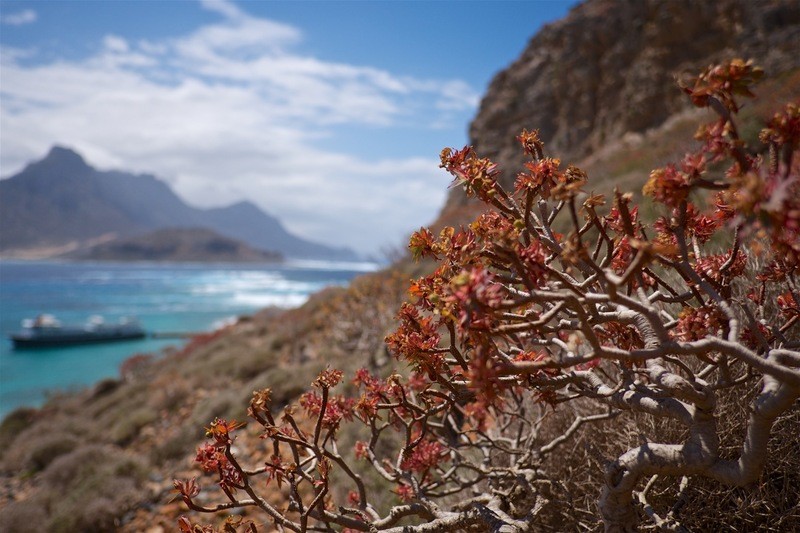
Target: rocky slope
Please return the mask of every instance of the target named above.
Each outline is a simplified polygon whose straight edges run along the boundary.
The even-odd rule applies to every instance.
[[[204,428],[217,416],[246,421],[246,408],[253,390],[271,386],[275,405],[283,406],[294,400],[326,365],[334,365],[352,375],[363,365],[386,372],[392,363],[382,343],[414,272],[393,271],[367,275],[354,281],[349,288],[331,288],[315,296],[301,308],[285,312],[266,311],[221,330],[192,338],[187,345],[160,358],[150,355],[134,355],[122,365],[119,379],[108,379],[83,392],[56,395],[40,409],[17,409],[0,424],[0,532],[90,532],[123,531],[131,533],[177,531],[176,520],[187,511],[173,490],[172,477],[197,477],[193,459],[197,448],[204,440]],[[237,448],[257,462],[266,451],[255,427],[237,439]],[[214,481],[203,478],[201,484],[213,488]]]
[[[278,407],[295,398],[326,363],[343,369],[348,375],[365,364],[378,372],[388,372],[396,363],[387,356],[382,342],[410,279],[426,267],[405,265],[355,281],[351,287],[323,292],[302,308],[277,315],[263,314],[218,333],[196,338],[186,348],[161,359],[139,357],[126,362],[120,379],[108,380],[82,393],[56,397],[40,410],[18,410],[0,425],[0,527],[6,531],[174,531],[177,517],[186,511],[171,489],[171,478],[201,476],[192,462],[195,448],[203,439],[202,427],[218,415],[242,420],[250,391],[269,385]],[[573,10],[567,18],[542,30],[517,62],[496,77],[472,126],[472,141],[480,153],[494,157],[507,169],[519,164],[514,136],[522,127],[541,129],[550,149],[565,160],[575,158],[588,164],[592,173],[630,177],[630,187],[639,187],[652,167],[683,149],[673,138],[691,136],[696,117],[684,113],[681,96],[670,81],[673,72],[704,64],[721,55],[744,55],[785,74],[764,85],[763,93],[782,101],[799,97],[798,59],[791,54],[800,26],[798,3],[785,1],[753,2],[743,1],[689,2],[678,0],[591,0]],[[768,466],[769,476],[752,488],[720,491],[715,485],[688,487],[682,513],[695,517],[696,530],[795,530],[800,527],[800,506],[793,506],[775,522],[776,509],[798,493],[796,462]],[[800,411],[780,424],[778,439],[785,447],[773,454],[780,459],[800,457],[796,437],[800,423]],[[602,473],[598,459],[589,456],[564,478],[568,489],[579,495],[588,463]],[[256,463],[268,453],[256,434],[245,431],[237,444]],[[596,529],[596,522],[582,523],[572,514],[555,515],[552,531]],[[469,209],[460,190],[454,192],[442,217],[464,219]],[[721,520],[738,513],[752,522],[721,525]],[[764,506],[750,505],[753,489],[765,493]],[[746,419],[746,403],[735,397],[725,408],[739,408]],[[631,426],[630,442],[638,442],[638,428]],[[213,478],[199,477],[203,486],[213,486]],[[765,105],[751,110],[769,113],[769,97]],[[590,442],[575,445],[590,452]]]
[[[695,72],[711,63],[736,57],[753,58],[773,77],[800,68],[800,4],[794,0],[722,0],[711,2],[687,0],[590,0],[572,9],[567,17],[545,27],[533,37],[519,58],[494,78],[481,103],[479,111],[470,128],[471,143],[481,156],[489,157],[506,169],[505,184],[510,185],[524,160],[514,138],[523,128],[539,130],[549,153],[565,162],[576,163],[607,146],[660,127],[688,108],[688,101],[676,87],[675,76]],[[449,199],[449,210],[464,203],[463,195],[454,192]],[[589,160],[586,170],[593,170]]]

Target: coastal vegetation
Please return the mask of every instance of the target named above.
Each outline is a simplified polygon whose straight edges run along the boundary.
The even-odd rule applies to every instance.
[[[156,528],[174,532],[177,519],[185,510],[172,485],[172,475],[192,476],[194,449],[204,438],[203,426],[216,417],[244,418],[251,391],[271,383],[275,405],[288,405],[325,366],[324,360],[337,361],[347,372],[354,373],[365,359],[352,357],[353,353],[370,354],[377,365],[388,364],[382,340],[403,297],[411,270],[379,272],[356,279],[346,288],[329,288],[314,296],[303,306],[285,312],[270,308],[218,330],[195,336],[183,346],[161,355],[135,354],[121,365],[119,378],[104,379],[85,391],[53,393],[41,408],[20,408],[10,413],[0,425],[0,529],[7,531],[107,531],[114,529],[131,533]],[[104,474],[95,481],[83,476],[65,479],[58,485],[49,484],[50,473],[60,459],[86,457],[75,453],[88,449],[94,450],[93,468]],[[108,512],[91,522],[93,502],[111,497],[110,487],[119,483],[127,487],[124,498],[103,506]],[[65,516],[52,503],[66,493],[73,495],[58,508],[74,507],[72,513],[81,517],[81,527],[59,529]],[[114,465],[121,456],[129,459],[142,468],[118,471]],[[256,450],[262,443],[258,437],[237,441],[242,450]]]
[[[600,520],[606,531],[633,531],[645,524],[664,530],[687,530],[707,524],[703,511],[712,501],[720,505],[714,522],[735,529],[797,525],[799,453],[797,400],[800,396],[800,298],[796,278],[800,270],[800,104],[791,102],[770,119],[757,137],[765,153],[741,138],[735,116],[763,72],[750,62],[735,60],[709,68],[682,87],[696,107],[711,109],[717,117],[697,130],[698,147],[678,162],[653,170],[643,190],[660,216],[646,221],[630,195],[615,191],[611,198],[590,192],[587,174],[548,156],[537,131],[524,131],[517,137],[528,159],[511,192],[498,185],[499,167],[470,148],[442,151],[442,165],[468,193],[488,207],[468,228],[445,227],[438,236],[423,228],[410,238],[412,256],[434,260],[436,269],[411,283],[411,301],[400,306],[398,327],[385,338],[392,354],[410,367],[409,372],[376,374],[365,367],[347,376],[341,369],[324,368],[295,403],[275,405],[271,388],[255,390],[247,412],[264,444],[249,456],[237,452],[241,422],[217,417],[206,426],[207,442],[197,450],[196,463],[207,476],[177,479],[174,486],[190,509],[211,514],[253,507],[278,531],[520,531],[590,528]],[[258,531],[257,522],[231,516],[225,530]],[[732,487],[752,501],[748,508],[730,508]],[[182,516],[181,531],[213,531]]]
[[[304,306],[287,311],[268,309],[160,354],[136,354],[122,364],[119,375],[84,390],[52,393],[42,407],[13,410],[0,425],[0,531],[48,531],[195,532],[280,529],[269,512],[255,504],[203,514],[189,510],[172,479],[201,488],[191,502],[204,509],[231,503],[219,483],[219,473],[202,471],[228,448],[243,469],[266,470],[249,478],[254,493],[298,527],[306,510],[308,530],[362,530],[374,514],[397,520],[384,528],[435,529],[455,515],[475,521],[470,530],[511,530],[530,516],[533,531],[601,531],[605,525],[599,497],[612,488],[626,525],[636,522],[641,530],[752,531],[800,531],[800,410],[797,401],[771,422],[763,464],[749,483],[736,487],[702,474],[636,476],[626,452],[650,444],[682,446],[697,441],[695,422],[628,409],[634,400],[671,412],[677,400],[698,413],[704,397],[715,399],[716,461],[740,459],[755,404],[773,375],[737,358],[714,353],[666,354],[663,363],[669,388],[675,375],[701,388],[688,399],[670,397],[635,342],[646,341],[639,324],[601,322],[621,306],[614,302],[575,306],[571,297],[555,313],[567,322],[534,327],[524,308],[504,309],[504,302],[523,299],[506,287],[531,292],[513,258],[531,262],[518,252],[526,237],[545,244],[542,289],[559,298],[556,283],[598,296],[622,278],[616,294],[631,298],[671,295],[663,285],[637,284],[653,271],[678,293],[688,288],[693,296],[685,302],[654,301],[671,343],[702,346],[705,340],[672,338],[693,318],[691,310],[714,298],[680,276],[681,252],[671,257],[657,237],[684,232],[672,209],[641,193],[652,169],[665,169],[650,192],[681,182],[683,154],[702,152],[706,140],[693,139],[700,123],[721,120],[710,107],[696,108],[675,87],[672,76],[736,55],[757,58],[769,76],[751,88],[757,99],[734,97],[741,106],[734,118],[741,146],[724,130],[720,147],[735,145],[760,169],[755,180],[725,180],[732,154],[710,161],[687,195],[687,220],[711,218],[713,234],[704,244],[693,228],[685,227],[688,266],[733,309],[741,326],[756,332],[743,309],[750,309],[768,346],[743,347],[763,359],[784,338],[792,351],[798,332],[786,286],[796,296],[796,271],[783,280],[759,279],[774,252],[771,234],[781,210],[763,201],[736,207],[745,216],[722,223],[702,182],[728,184],[728,191],[773,193],[753,186],[773,181],[769,138],[758,138],[766,122],[800,96],[800,57],[796,53],[800,7],[793,0],[645,1],[588,0],[537,33],[519,59],[495,77],[470,128],[471,151],[453,150],[443,163],[453,171],[493,161],[485,195],[526,214],[527,189],[515,190],[518,170],[528,175],[548,157],[562,157],[551,177],[556,183],[544,205],[556,216],[542,219],[538,201],[533,201],[530,228],[505,209],[482,202],[474,174],[465,171],[429,233],[421,230],[415,238],[418,262],[400,256],[391,267],[313,296]],[[365,499],[348,471],[334,461],[325,481],[318,469],[304,482],[289,479],[292,443],[280,443],[281,461],[272,461],[286,408],[312,447],[296,445],[304,469],[335,443],[344,463],[363,481]],[[250,240],[276,234],[269,222],[245,203],[215,212],[215,221],[249,234],[225,234],[260,248]],[[62,149],[52,154],[79,164],[89,181],[45,180],[41,192],[78,193],[75,205],[94,215],[106,209],[85,194],[85,184],[114,177],[91,169]],[[599,358],[577,363],[558,343],[584,359],[595,349],[580,329],[560,338],[558,331],[574,327],[572,313],[595,306],[601,316],[586,315],[600,345]],[[49,226],[34,234],[12,232],[26,243],[59,234],[68,218],[55,201],[37,211]],[[724,342],[731,333],[730,319],[712,314],[688,330]],[[271,388],[269,410],[279,433],[247,415],[254,392]],[[324,388],[343,416],[338,426],[323,425],[313,443]],[[524,128],[539,128],[543,160],[513,139]],[[143,201],[124,211],[154,217],[186,208]],[[422,343],[419,352],[399,350],[441,323],[438,345]],[[599,376],[613,390],[596,392],[570,374]],[[581,245],[603,273],[590,280],[582,271]],[[164,227],[125,218],[113,232]],[[535,469],[517,452],[517,433],[528,438]],[[567,238],[574,231],[573,204],[580,224],[593,223],[577,242]],[[499,227],[469,225],[489,208]],[[346,526],[313,518],[323,510],[351,521]],[[629,496],[608,483],[618,477],[635,484]],[[604,193],[605,204],[588,213],[587,198]],[[409,360],[421,368],[442,356],[433,373],[413,372]],[[577,254],[578,263],[550,248],[547,240]],[[486,342],[488,358],[477,357],[471,338]],[[530,372],[493,376],[491,372],[528,365]],[[722,255],[734,262],[701,268],[703,261]],[[567,160],[587,173],[583,191],[574,190],[584,178],[569,169]],[[69,234],[62,242],[83,241],[97,234]],[[383,393],[391,402],[378,402],[372,415],[369,400]],[[268,422],[264,403],[255,402],[255,413]],[[458,485],[471,474],[480,479],[471,488]],[[468,367],[466,374],[450,347],[453,343]],[[491,333],[509,325],[532,331]],[[796,179],[798,156],[793,155],[789,175]],[[430,310],[422,297],[433,281]],[[471,231],[477,240],[453,248]],[[0,243],[4,256],[20,243]],[[434,411],[422,425],[418,409]],[[530,346],[536,338],[552,341],[550,346]],[[372,426],[373,419],[380,436],[371,447]],[[507,235],[498,235],[504,220],[511,223]],[[240,488],[233,499],[251,499]],[[587,246],[602,239],[600,252]],[[545,308],[531,301],[534,314]],[[391,336],[393,354],[383,341]]]

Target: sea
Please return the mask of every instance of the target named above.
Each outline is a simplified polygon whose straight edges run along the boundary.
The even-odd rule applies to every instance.
[[[357,275],[377,269],[377,264],[301,261],[262,265],[123,263],[90,263],[0,260],[0,419],[20,406],[39,406],[52,394],[86,387],[101,379],[118,376],[120,364],[130,356],[141,353],[161,354],[165,348],[179,345],[187,341],[149,338],[111,343],[54,348],[15,349],[7,335],[21,328],[22,321],[43,314],[53,314],[63,325],[80,325],[98,314],[108,322],[115,322],[123,318],[136,318],[147,332],[199,332],[213,330],[268,306],[287,308],[302,305],[310,295],[328,286],[344,286]]]

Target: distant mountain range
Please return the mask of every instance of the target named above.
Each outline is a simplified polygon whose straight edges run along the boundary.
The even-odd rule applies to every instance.
[[[102,261],[108,260],[129,262],[138,261],[202,262],[257,262],[264,263],[281,261],[283,257],[279,253],[256,250],[240,241],[223,236],[211,230],[200,228],[173,228],[159,230],[135,237],[120,238],[66,254],[62,257],[72,259]]]
[[[289,233],[276,218],[264,212],[251,202],[240,202],[227,207],[208,209],[195,208],[183,202],[166,183],[149,174],[135,174],[119,171],[99,171],[88,165],[80,155],[71,149],[56,146],[41,160],[30,164],[21,172],[7,179],[0,180],[0,252],[4,255],[23,255],[26,250],[49,248],[61,250],[88,246],[99,239],[132,237],[165,228],[206,228],[230,238],[239,240],[258,250],[276,252],[288,258],[343,260],[357,260],[356,254],[348,248],[335,248],[306,240]]]

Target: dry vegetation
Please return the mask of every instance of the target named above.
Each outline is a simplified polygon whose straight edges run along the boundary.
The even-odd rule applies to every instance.
[[[104,380],[82,394],[54,396],[42,409],[21,409],[9,414],[0,427],[0,467],[3,473],[0,495],[0,531],[106,531],[116,528],[132,532],[154,527],[174,530],[183,505],[175,501],[172,476],[193,471],[194,449],[204,440],[204,429],[216,416],[243,419],[253,390],[272,384],[276,405],[284,405],[295,399],[328,361],[336,361],[352,371],[373,359],[376,366],[389,364],[382,339],[389,330],[411,274],[394,271],[362,276],[346,289],[329,289],[313,297],[305,306],[288,312],[267,311],[220,331],[194,338],[185,348],[162,357],[134,356],[122,365],[121,379]],[[255,452],[262,444],[257,437],[250,442]]]
[[[326,290],[299,309],[281,313],[268,311],[219,332],[198,337],[181,350],[161,358],[135,356],[122,367],[121,379],[104,381],[84,393],[54,397],[41,409],[21,409],[8,416],[0,427],[0,529],[4,531],[172,531],[187,508],[172,486],[172,476],[187,479],[197,476],[204,489],[195,504],[214,506],[216,477],[202,474],[195,461],[196,450],[206,439],[206,430],[215,418],[244,421],[253,391],[271,387],[271,411],[277,414],[297,399],[320,372],[331,366],[342,370],[349,379],[334,392],[356,398],[359,390],[349,381],[362,366],[383,379],[396,371],[406,377],[410,368],[389,355],[382,339],[398,325],[395,316],[407,294],[408,280],[433,273],[434,264],[402,262],[393,270],[360,278],[347,289]],[[696,531],[800,531],[800,414],[796,403],[774,422],[764,472],[746,486],[732,488],[702,477],[663,476],[637,484],[636,517],[652,529],[652,514],[673,519]],[[604,470],[612,459],[644,442],[684,442],[688,431],[682,425],[630,412],[581,426],[556,453],[544,453],[539,468],[547,473],[547,482],[538,485],[535,531],[602,530],[597,498],[605,484]],[[591,176],[615,177],[631,175],[631,185],[641,186],[651,165],[680,155],[686,144],[667,142],[676,131],[690,128],[678,121],[645,138],[644,145],[622,147],[593,162]],[[720,459],[737,458],[750,414],[751,400],[759,393],[757,374],[745,381],[746,389],[719,390],[716,400]],[[338,450],[363,481],[372,508],[383,517],[407,495],[363,460],[354,462],[357,441],[365,439],[362,425],[343,422],[337,433]],[[589,400],[557,402],[555,407],[528,398],[523,403],[535,424],[534,447],[548,446],[573,424],[575,417],[599,413]],[[260,424],[253,423],[237,431],[233,450],[252,467],[263,465],[273,455]],[[371,451],[375,457],[386,457],[408,444],[406,436],[385,432]],[[280,489],[274,481],[268,487],[261,483],[257,487],[269,505],[285,507],[290,495],[287,482]],[[348,502],[350,478],[335,468],[330,478],[330,497],[337,502]],[[441,225],[463,222],[476,214],[476,203],[445,214]],[[269,515],[243,508],[232,515],[250,517],[261,531],[275,527]],[[800,85],[797,71],[769,90],[785,87],[794,98]],[[454,493],[438,501],[446,509],[467,498]],[[596,190],[609,190],[609,182],[591,181]],[[304,431],[313,433],[313,419],[299,423]],[[225,512],[213,517],[218,528],[227,520]],[[749,138],[750,119],[746,117],[741,136]],[[301,486],[300,492],[309,502],[314,490]],[[487,483],[477,485],[480,491],[490,492]],[[660,527],[671,527],[675,522],[662,522]],[[745,114],[761,108],[745,108]]]
[[[266,447],[254,455],[239,451],[239,423],[218,418],[207,429],[208,442],[198,451],[196,461],[219,485],[215,492],[193,477],[176,479],[175,487],[190,510],[213,514],[252,509],[260,519],[228,521],[226,530],[255,531],[264,526],[282,531],[379,531],[400,532],[580,530],[635,531],[643,527],[677,531],[711,526],[753,530],[798,527],[798,399],[800,395],[800,286],[800,105],[792,102],[770,119],[758,137],[768,154],[745,144],[736,121],[740,100],[763,73],[749,62],[735,60],[705,71],[684,88],[696,106],[713,110],[718,117],[696,131],[699,146],[677,163],[654,169],[642,191],[658,205],[662,217],[648,220],[628,194],[615,193],[609,209],[603,196],[586,192],[587,174],[546,156],[537,132],[524,132],[517,138],[530,159],[511,193],[500,186],[498,167],[469,148],[442,151],[442,165],[469,194],[489,206],[469,227],[442,229],[438,237],[424,227],[410,238],[412,255],[436,260],[437,269],[411,283],[412,302],[400,307],[397,329],[385,339],[392,353],[411,367],[412,373],[376,374],[367,367],[352,373],[326,367],[295,404],[276,406],[271,388],[254,391],[247,414],[260,426]],[[183,517],[178,525],[183,532],[215,531]],[[353,446],[353,426],[362,428]]]

